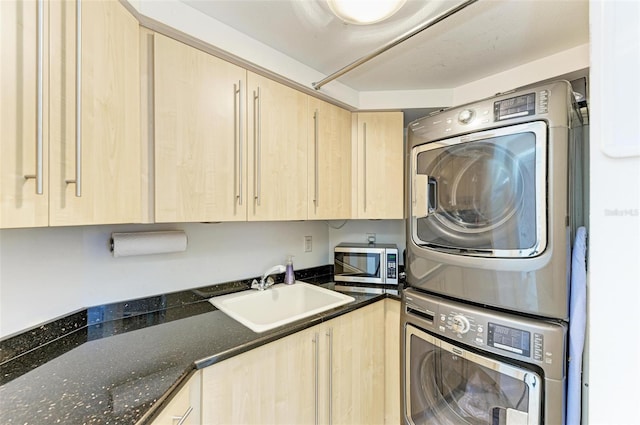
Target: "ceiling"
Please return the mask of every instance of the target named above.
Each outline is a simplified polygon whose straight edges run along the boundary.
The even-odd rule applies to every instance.
[[[589,43],[588,0],[480,0],[337,79],[343,84],[359,92],[367,91],[416,90],[454,88],[581,45]],[[324,0],[181,0],[186,4],[223,23],[324,74],[329,75],[461,2],[448,0],[408,0],[400,11],[386,21],[368,26],[345,24],[333,15]]]

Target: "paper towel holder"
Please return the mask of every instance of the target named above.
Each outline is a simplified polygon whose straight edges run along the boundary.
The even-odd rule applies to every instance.
[[[187,237],[185,232],[181,230],[173,231],[128,232],[112,232],[109,242],[109,247],[110,251],[114,257],[160,254],[174,253],[186,251],[187,245]]]

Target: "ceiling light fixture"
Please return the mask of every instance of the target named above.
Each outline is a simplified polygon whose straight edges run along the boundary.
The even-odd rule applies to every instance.
[[[346,23],[361,25],[366,25],[380,22],[390,17],[394,14],[405,4],[406,0],[327,0],[328,4],[333,13],[339,18]]]

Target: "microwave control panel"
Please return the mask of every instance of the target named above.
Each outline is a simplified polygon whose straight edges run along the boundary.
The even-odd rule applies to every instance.
[[[387,280],[393,280],[397,279],[397,254],[395,253],[387,253]]]

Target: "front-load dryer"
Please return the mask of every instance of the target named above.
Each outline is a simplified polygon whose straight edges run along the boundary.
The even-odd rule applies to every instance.
[[[471,104],[446,110],[412,122],[408,127],[407,168],[409,213],[407,229],[407,283],[413,287],[454,298],[513,311],[564,320],[568,319],[570,245],[573,229],[583,221],[581,124],[570,84],[564,80],[531,88],[521,89]]]

